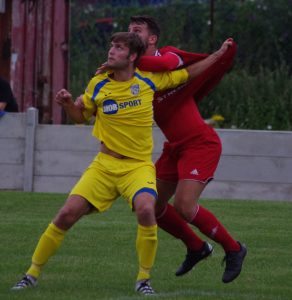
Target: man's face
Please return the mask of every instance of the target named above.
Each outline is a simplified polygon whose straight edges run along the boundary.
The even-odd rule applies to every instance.
[[[110,69],[115,70],[120,70],[125,68],[129,66],[131,62],[131,57],[129,54],[129,48],[122,42],[111,42],[109,51],[108,52],[108,57],[107,64]]]
[[[148,27],[146,23],[141,24],[135,23],[130,23],[128,30],[128,31],[132,33],[136,33],[141,39],[147,48],[149,43],[149,39],[152,35],[150,33],[148,29]]]

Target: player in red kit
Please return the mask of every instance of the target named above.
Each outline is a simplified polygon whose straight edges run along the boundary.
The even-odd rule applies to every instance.
[[[224,54],[219,56],[217,51],[210,55],[189,53],[170,46],[157,49],[157,43],[160,32],[159,26],[152,17],[144,16],[133,16],[129,25],[129,31],[138,34],[147,45],[147,49],[138,66],[142,70],[158,72],[176,69],[197,61],[197,70],[200,75],[194,80],[175,89],[157,94],[154,103],[154,119],[164,134],[168,141],[164,144],[163,153],[156,163],[158,198],[156,209],[156,215],[158,226],[183,242],[187,248],[187,254],[185,260],[176,272],[176,276],[181,276],[191,270],[197,263],[211,254],[213,250],[212,246],[201,238],[191,230],[188,224],[195,226],[204,234],[222,246],[225,252],[224,259],[226,263],[222,281],[226,283],[233,281],[240,273],[247,250],[245,245],[235,240],[211,211],[198,204],[199,197],[208,183],[212,180],[221,155],[221,142],[215,130],[206,124],[201,116],[196,103],[207,95],[222,78],[226,72],[231,67],[236,51],[236,44],[231,40],[230,46]],[[174,195],[173,206],[167,202]]]

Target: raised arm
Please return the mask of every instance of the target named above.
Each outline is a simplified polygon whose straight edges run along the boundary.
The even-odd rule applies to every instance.
[[[65,89],[61,89],[56,95],[56,102],[64,109],[66,113],[69,117],[71,119],[75,122],[78,123],[84,123],[86,120],[83,115],[82,110],[82,108],[81,108],[76,105],[74,105],[74,103],[72,99],[72,95]]]
[[[194,79],[205,71],[213,64],[221,58],[227,50],[232,44],[233,40],[232,39],[228,39],[222,44],[221,48],[206,58],[200,61],[193,64],[189,65],[186,69],[189,74],[189,79]]]

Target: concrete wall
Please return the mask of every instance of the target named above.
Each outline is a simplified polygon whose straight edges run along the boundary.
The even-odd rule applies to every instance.
[[[22,113],[17,114],[11,113],[12,114],[7,114],[0,118],[0,189],[15,189],[19,190],[23,189],[24,171],[24,155],[25,151],[26,121],[26,114]]]
[[[0,189],[5,189],[44,192],[55,192],[68,193],[83,171],[98,152],[99,144],[91,135],[92,126],[62,125],[37,125],[37,111],[31,108],[25,113],[7,114],[0,119]],[[223,146],[223,152],[215,180],[211,182],[204,192],[202,197],[213,198],[281,200],[292,201],[292,132],[232,130],[218,130]],[[154,160],[159,156],[164,139],[158,128],[154,128],[155,147],[153,156]]]

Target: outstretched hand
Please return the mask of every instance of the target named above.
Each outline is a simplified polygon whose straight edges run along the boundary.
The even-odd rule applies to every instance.
[[[233,42],[233,39],[232,38],[228,38],[228,39],[224,41],[220,48],[220,49],[215,52],[218,55],[222,55],[226,52],[228,48],[232,46]]]
[[[192,64],[186,67],[186,69],[189,74],[189,79],[193,79],[195,78],[204,72],[213,64],[220,59],[233,44],[234,43],[232,38],[228,38],[228,39],[224,41],[219,50],[218,50],[211,54],[206,58],[198,62]]]

